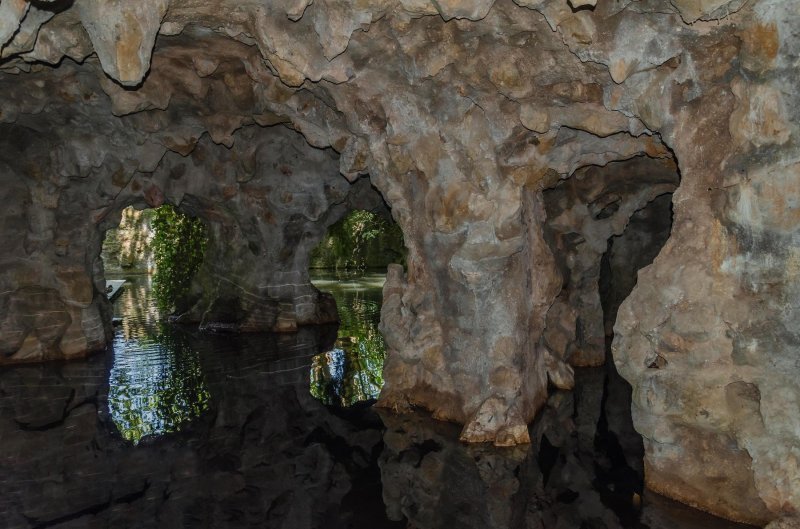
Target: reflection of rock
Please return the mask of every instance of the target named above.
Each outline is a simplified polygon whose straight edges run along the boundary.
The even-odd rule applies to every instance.
[[[416,527],[424,529],[473,528],[477,529],[602,527],[608,529],[635,526],[640,518],[654,529],[730,528],[734,525],[682,506],[671,505],[655,495],[646,496],[641,507],[642,482],[640,463],[632,468],[626,464],[626,457],[641,462],[641,447],[628,453],[625,448],[642,441],[631,428],[617,430],[609,415],[610,408],[626,407],[624,401],[609,403],[614,395],[625,395],[613,386],[626,384],[618,376],[609,378],[605,370],[576,370],[575,392],[555,392],[531,428],[532,444],[524,447],[498,448],[486,444],[468,445],[459,442],[459,428],[455,425],[439,422],[419,413],[398,415],[382,411],[381,416],[388,428],[384,436],[385,447],[380,459],[384,499],[390,518],[398,520],[405,516]]]
[[[544,242],[543,192],[620,162],[674,155],[683,177],[674,194],[674,222],[670,239],[622,305],[615,328],[614,356],[621,374],[632,383],[635,426],[647,438],[648,482],[675,495],[694,483],[691,501],[727,516],[765,523],[800,509],[797,349],[800,325],[800,217],[798,213],[800,94],[796,89],[800,18],[795,1],[747,0],[599,1],[593,9],[572,9],[565,0],[408,0],[255,2],[182,0],[43,2],[1,1],[0,214],[0,353],[3,362],[76,356],[105,345],[109,307],[98,295],[103,274],[96,261],[100,235],[123,205],[169,201],[205,214],[218,241],[186,319],[208,318],[214,325],[287,329],[332,315],[331,307],[307,285],[305,251],[342,203],[346,183],[367,174],[389,203],[409,245],[408,271],[397,276],[384,318],[388,348],[384,404],[391,407],[424,406],[438,418],[461,422],[467,439],[524,443],[526,427],[546,400],[547,376],[541,340],[558,349],[553,358],[591,364],[601,361],[604,333],[594,283],[596,257],[568,250],[577,267],[560,266],[558,252]],[[62,297],[33,307],[39,315],[58,314],[58,321],[23,321],[7,312],[30,287]],[[712,461],[698,448],[708,441],[729,452]],[[283,123],[320,150],[268,128]],[[710,487],[702,475],[711,466],[725,486]],[[568,372],[549,362],[563,386]],[[596,236],[585,239],[603,249],[607,240]],[[286,142],[262,142],[270,134],[282,135]]]
[[[476,528],[494,528],[509,527],[511,521],[512,497],[517,491],[519,484],[513,473],[527,454],[528,446],[500,449],[482,445],[463,445],[458,440],[459,429],[451,424],[434,421],[418,414],[396,415],[382,412],[382,417],[388,429],[384,435],[385,447],[380,459],[384,496],[390,518],[398,520],[405,516],[419,528],[453,527]]]
[[[225,527],[326,528],[332,518],[343,525],[364,516],[348,493],[358,480],[370,479],[368,469],[380,437],[380,423],[356,411],[351,423],[332,415],[308,394],[308,361],[319,349],[318,339],[303,331],[295,344],[287,337],[273,337],[273,344],[246,336],[238,338],[253,343],[205,342],[201,365],[212,400],[212,409],[174,437],[144,439],[136,449],[114,434],[105,406],[107,368],[102,357],[79,363],[6,369],[0,378],[0,476],[0,526],[11,529],[54,525],[68,527]],[[301,369],[291,368],[298,356],[304,360]],[[374,488],[367,501],[381,501]],[[362,484],[356,486],[360,495],[370,488]],[[236,349],[237,355],[224,355]]]

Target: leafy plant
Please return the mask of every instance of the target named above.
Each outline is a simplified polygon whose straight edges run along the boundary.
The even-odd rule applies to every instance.
[[[207,229],[201,220],[184,214],[168,204],[155,209],[152,220],[153,237],[152,246],[156,270],[153,279],[154,292],[159,308],[163,311],[170,311],[187,296],[193,278],[202,263],[207,241]]]
[[[326,268],[363,270],[370,267],[384,267],[391,262],[403,262],[405,258],[405,250],[402,233],[398,225],[370,212],[362,210],[354,210],[341,220],[330,227],[327,236],[312,253],[311,268]]]

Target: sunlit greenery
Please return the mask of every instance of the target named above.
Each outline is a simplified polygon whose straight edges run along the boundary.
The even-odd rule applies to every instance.
[[[362,270],[373,267],[384,267],[391,262],[405,263],[405,249],[402,232],[398,225],[382,217],[363,210],[356,210],[351,212],[344,218],[329,228],[327,236],[315,249],[311,257],[311,267],[325,269],[351,269]]]
[[[106,272],[117,273],[149,273],[152,263],[152,256],[151,241],[152,237],[151,220],[156,211],[151,209],[137,210],[133,207],[127,207],[122,211],[121,220],[119,226],[108,230],[105,235],[102,250],[102,258]]]
[[[405,263],[406,251],[401,228],[390,220],[363,210],[355,210],[329,228],[327,236],[312,253],[311,260],[312,277],[316,286],[322,290],[331,292],[336,300],[340,318],[340,326],[336,343],[332,349],[314,357],[311,372],[311,392],[314,397],[329,405],[347,406],[377,398],[383,385],[383,367],[386,345],[378,329],[384,273],[364,275],[367,268],[384,268],[390,263]]]
[[[154,293],[159,306],[162,310],[169,311],[179,303],[187,294],[193,278],[202,263],[207,240],[207,229],[201,220],[185,215],[168,204],[156,209],[152,219],[153,237],[152,246],[156,270],[153,279]]]
[[[383,366],[385,355],[385,343],[379,331],[381,288],[384,275],[374,274],[369,276],[334,281],[321,279],[315,282],[319,288],[331,291],[336,299],[341,321],[336,344],[332,350],[314,357],[311,372],[311,394],[325,404],[346,406],[376,398],[383,385]]]

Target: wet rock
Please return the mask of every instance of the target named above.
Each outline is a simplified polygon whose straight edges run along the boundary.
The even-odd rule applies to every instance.
[[[144,4],[76,3],[49,17],[46,3],[3,2],[3,46],[16,34],[1,65],[3,141],[3,255],[0,259],[0,340],[5,358],[64,358],[102,347],[107,339],[108,308],[99,293],[99,231],[113,224],[118,211],[156,186],[166,199],[208,215],[220,242],[186,318],[197,320],[202,309],[226,326],[231,313],[242,328],[289,328],[330,314],[330,306],[304,283],[305,250],[347,195],[334,181],[368,174],[402,228],[409,251],[408,270],[393,281],[382,324],[389,348],[383,405],[391,408],[426,407],[438,418],[464,423],[465,440],[526,441],[521,432],[547,400],[546,350],[562,363],[600,364],[607,328],[595,282],[610,235],[618,236],[633,213],[655,197],[653,181],[619,202],[620,214],[567,189],[590,174],[611,183],[619,163],[673,157],[680,170],[671,238],[619,309],[613,353],[621,374],[633,384],[635,426],[647,440],[648,484],[675,492],[686,482],[699,485],[692,501],[723,516],[763,523],[798,508],[796,417],[789,412],[800,394],[796,379],[796,253],[797,130],[796,69],[798,15],[791,2],[675,0],[667,5],[601,1],[592,9],[571,9],[568,2],[371,2],[258,3],[173,1]],[[282,142],[280,157],[303,156],[296,194],[276,185],[241,193],[261,173],[282,183],[294,181],[294,164],[272,165],[258,150],[260,127],[285,123],[314,147]],[[7,314],[6,309],[22,288],[53,289],[64,297],[58,325]],[[710,439],[750,471],[721,466],[723,486],[711,488],[695,472],[708,463],[700,448]],[[77,269],[96,286],[90,301],[83,285],[62,295],[58,273]],[[547,189],[571,196],[572,203],[541,213],[532,197],[544,197]],[[247,274],[229,263],[249,268],[270,259],[287,275]],[[759,406],[726,388],[741,382],[758,388]],[[676,453],[690,463],[662,473]],[[718,489],[745,496],[718,503]],[[560,229],[561,247],[544,236]]]

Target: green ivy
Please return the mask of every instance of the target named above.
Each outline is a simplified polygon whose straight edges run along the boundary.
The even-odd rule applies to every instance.
[[[159,307],[162,311],[171,312],[187,295],[193,278],[202,263],[207,241],[207,229],[200,219],[183,214],[170,205],[164,205],[155,210],[152,220],[153,237],[152,246],[156,270],[153,279],[154,293]]]
[[[392,262],[405,263],[405,249],[402,232],[398,225],[370,212],[362,210],[355,210],[330,227],[325,239],[316,247],[311,256],[311,268],[349,269],[362,270],[372,267],[383,267]]]

